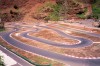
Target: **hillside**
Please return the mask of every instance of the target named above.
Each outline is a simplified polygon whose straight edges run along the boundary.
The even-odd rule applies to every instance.
[[[88,1],[84,0],[85,1],[79,0],[17,0],[19,1],[15,0],[0,0],[0,13],[2,18],[4,18],[1,20],[8,21],[17,21],[21,20],[28,21],[34,21],[38,19],[39,19],[43,20],[49,18],[47,19],[54,20],[58,20],[63,17],[63,18],[68,19],[74,19],[85,18],[89,18],[92,13],[92,8],[91,3],[93,3],[93,0],[86,0]],[[46,5],[48,6],[45,6]]]

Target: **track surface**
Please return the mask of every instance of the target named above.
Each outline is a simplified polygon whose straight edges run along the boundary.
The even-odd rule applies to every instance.
[[[38,42],[43,42],[43,43],[55,46],[65,48],[76,48],[81,47],[88,46],[92,44],[92,41],[90,40],[78,37],[74,37],[66,34],[58,30],[54,29],[51,30],[53,30],[60,34],[62,36],[70,38],[80,40],[78,41],[82,41],[80,43],[73,45],[67,45],[66,43],[66,45],[59,43],[58,43],[51,41],[43,39],[36,37],[32,36],[32,37],[26,34],[30,33],[29,32],[25,32],[21,34],[21,36],[35,40],[40,41]],[[47,28],[46,26],[45,28]],[[49,29],[51,29],[50,27]],[[35,30],[34,32],[36,32]]]
[[[1,35],[4,40],[5,40],[12,45],[13,45],[24,50],[34,53],[41,55],[45,57],[51,58],[68,64],[71,66],[100,66],[100,59],[82,59],[70,57],[59,54],[52,52],[48,51],[38,48],[29,46],[17,40],[10,37],[10,34],[14,32],[13,30],[12,32],[8,32],[2,35]],[[70,36],[58,30],[52,29],[53,30],[57,32],[61,35],[65,37],[69,37],[75,39],[77,39],[81,41],[82,42],[76,45],[70,45],[72,46],[67,45],[55,44],[57,43],[47,41],[40,38],[28,36],[27,33],[29,32],[22,33],[21,36],[31,39],[32,39],[43,42],[49,44],[56,46],[67,48],[76,48],[81,47],[88,46],[92,44],[92,41],[90,40],[78,37],[76,37]],[[52,28],[44,27],[45,28],[51,29]]]

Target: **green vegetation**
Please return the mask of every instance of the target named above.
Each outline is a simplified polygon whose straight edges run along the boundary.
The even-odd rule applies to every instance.
[[[46,18],[43,19],[47,19],[55,21],[59,20],[59,12],[62,6],[61,4],[56,4],[51,2],[47,2],[36,11],[42,13],[45,13],[43,12],[48,13],[48,17],[47,15]]]
[[[3,62],[2,61],[2,57],[0,55],[0,66],[5,66]]]
[[[87,8],[85,8],[83,12],[79,12],[77,15],[77,17],[84,19],[88,17],[85,16],[86,11],[87,13]]]
[[[54,4],[56,5],[52,5],[54,6],[52,7],[54,11],[49,14],[50,20],[58,21],[60,18],[59,13],[62,6],[63,5],[58,4]]]
[[[93,17],[97,19],[100,18],[100,0],[95,0],[95,3],[91,6],[93,6]]]
[[[84,19],[86,18],[84,13],[82,14],[77,14],[77,17]]]
[[[53,10],[52,8],[54,4],[54,3],[49,2],[45,2],[43,6],[40,7],[35,11],[39,13],[44,12],[48,9],[50,9],[47,11],[49,12],[49,10]]]

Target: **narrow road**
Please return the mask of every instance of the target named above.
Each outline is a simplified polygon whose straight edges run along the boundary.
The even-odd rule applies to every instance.
[[[0,45],[0,50],[6,54],[17,62],[18,63],[13,66],[33,66],[31,64],[19,57],[13,53],[9,51],[5,48],[1,46]],[[10,60],[9,61],[10,63]]]

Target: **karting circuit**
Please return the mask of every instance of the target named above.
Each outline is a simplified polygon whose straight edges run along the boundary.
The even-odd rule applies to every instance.
[[[82,29],[73,28],[69,27],[66,28],[67,32],[65,32],[65,27],[67,26],[63,26],[60,24],[50,24],[42,26],[42,24],[40,25],[41,24],[36,24],[33,26],[28,27],[29,25],[26,26],[18,25],[22,28],[18,28],[15,26],[13,30],[8,32],[2,32],[0,35],[3,40],[9,44],[19,48],[28,52],[34,53],[41,56],[55,60],[56,60],[69,65],[70,66],[99,66],[100,64],[100,57],[97,55],[96,57],[95,55],[90,57],[88,56],[83,57],[71,55],[66,53],[66,56],[65,54],[54,51],[55,49],[51,51],[51,50],[40,48],[33,45],[33,46],[27,44],[19,39],[17,38],[19,37],[24,38],[24,39],[33,41],[40,42],[41,44],[41,48],[43,44],[44,45],[48,45],[56,47],[54,48],[58,47],[60,49],[73,49],[74,48],[79,49],[77,48],[81,49],[82,48],[91,46],[96,43],[99,43],[99,41],[98,42],[94,42],[93,40],[79,36],[71,35],[70,32],[75,32],[85,34],[89,36],[95,37],[99,38],[98,40],[100,40],[100,35],[100,34],[95,33]],[[58,41],[57,40],[57,39],[54,40],[46,38],[47,37],[41,37],[43,30],[46,30],[50,32],[54,32],[57,33],[57,37],[59,35],[60,37],[58,38],[62,37],[62,42]],[[64,42],[63,39],[64,38],[65,40],[70,39],[68,40],[73,40],[74,42],[75,43],[68,42]],[[19,62],[22,66],[26,64],[29,66],[32,64],[28,64],[24,62],[25,63],[21,63]],[[15,60],[23,62],[23,60],[18,59],[17,60],[15,56],[14,58]],[[40,37],[38,37],[36,36],[37,32],[39,34],[41,34]],[[22,30],[24,26],[25,30]],[[5,53],[6,51],[9,55],[9,53],[5,50]],[[66,25],[65,23],[62,25]],[[70,25],[68,26],[72,26],[74,25]],[[93,29],[95,28],[91,28],[89,29]],[[100,31],[99,29],[96,30]],[[47,34],[46,36],[48,36]],[[11,56],[13,56],[12,54]],[[45,36],[45,33],[44,34]],[[62,43],[63,42],[65,43]]]

